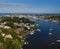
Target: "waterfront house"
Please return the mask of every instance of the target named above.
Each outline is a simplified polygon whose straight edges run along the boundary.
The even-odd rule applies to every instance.
[[[22,33],[25,29],[22,27],[18,28],[16,28],[16,30],[17,34],[21,34],[21,31]]]

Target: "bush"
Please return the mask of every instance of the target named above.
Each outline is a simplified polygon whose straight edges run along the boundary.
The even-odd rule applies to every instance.
[[[9,22],[4,25],[9,26],[15,29],[16,27],[13,22]]]
[[[4,40],[1,34],[0,35],[0,43],[3,43]]]

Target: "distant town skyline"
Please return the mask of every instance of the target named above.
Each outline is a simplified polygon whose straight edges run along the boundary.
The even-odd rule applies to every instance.
[[[0,0],[0,13],[60,13],[60,0]]]

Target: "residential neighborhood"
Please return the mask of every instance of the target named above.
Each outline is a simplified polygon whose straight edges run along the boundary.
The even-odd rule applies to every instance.
[[[23,17],[20,18],[20,17],[16,17],[14,16],[14,17],[8,17],[6,16],[6,17],[1,18],[1,20],[0,20],[0,35],[1,35],[1,38],[0,39],[2,40],[0,43],[3,43],[4,44],[8,38],[8,40],[11,40],[11,43],[13,40],[18,40],[18,41],[21,41],[21,44],[20,44],[22,46],[24,42],[24,37],[27,32],[29,32],[35,29],[34,28],[36,28],[37,25],[32,21],[26,18]],[[13,49],[13,47],[9,47],[10,49]],[[1,49],[2,49],[2,47],[4,47],[3,45],[1,45],[2,46]],[[3,39],[1,39],[2,37]],[[5,49],[5,48],[3,48],[3,49]],[[21,40],[20,39],[21,39]],[[11,44],[10,44],[11,45]],[[7,47],[6,47],[7,48]]]

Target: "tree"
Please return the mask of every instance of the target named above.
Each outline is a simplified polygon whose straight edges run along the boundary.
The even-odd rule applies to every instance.
[[[13,49],[12,44],[12,39],[6,39],[4,43],[4,48],[7,49]]]
[[[18,22],[19,23],[20,22],[19,17],[13,17],[12,21],[13,19],[13,22]]]
[[[4,25],[9,26],[15,29],[16,27],[13,22],[9,22]]]
[[[8,34],[11,34],[13,38],[13,39],[6,38],[4,42],[4,48],[7,49],[20,49],[22,46],[23,42],[21,38],[19,38],[15,30],[11,28],[9,29],[4,29],[4,33],[7,33],[8,31]]]
[[[1,34],[0,35],[0,43],[3,43],[4,40]]]
[[[6,17],[2,18],[1,22],[11,22],[13,20],[9,17]]]
[[[21,19],[23,23],[34,23],[34,22],[28,19],[23,17],[24,18],[20,18],[20,21]]]

